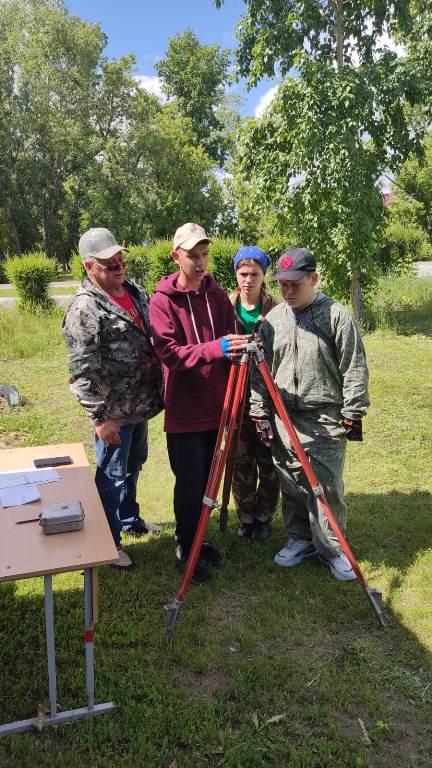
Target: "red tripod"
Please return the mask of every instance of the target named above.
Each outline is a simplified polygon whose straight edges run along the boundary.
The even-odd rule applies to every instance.
[[[201,515],[183,575],[182,582],[173,603],[165,605],[166,638],[170,640],[174,632],[177,620],[185,599],[204,541],[212,509],[218,506],[217,497],[224,469],[227,463],[233,439],[235,427],[240,428],[241,420],[239,416],[243,414],[250,364],[253,356],[272,399],[275,409],[287,432],[295,452],[302,466],[317,501],[321,507],[342,549],[353,569],[358,581],[383,627],[385,623],[382,608],[381,591],[369,587],[351,550],[328,504],[322,487],[319,483],[287,412],[265,361],[263,352],[255,342],[250,342],[239,364],[232,364],[214,454],[204,497]],[[228,476],[228,483],[225,483],[224,496],[229,488],[231,480]],[[221,528],[225,521],[221,517]]]

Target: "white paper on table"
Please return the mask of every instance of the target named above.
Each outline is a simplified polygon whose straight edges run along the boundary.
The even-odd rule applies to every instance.
[[[55,482],[61,480],[58,472],[52,469],[26,469],[17,471],[0,473],[0,489],[20,486],[31,483],[38,484]]]
[[[16,486],[0,490],[0,501],[4,507],[9,507],[22,505],[40,499],[40,495],[36,485],[32,484],[25,484],[27,485]]]

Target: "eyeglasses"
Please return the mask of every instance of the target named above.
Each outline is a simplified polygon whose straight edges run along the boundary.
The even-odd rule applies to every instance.
[[[118,258],[118,260],[114,263],[112,263],[106,266],[102,264],[98,261],[96,259],[95,263],[103,270],[108,272],[112,272],[117,271],[119,267],[124,269],[125,264],[124,260],[122,258]]]

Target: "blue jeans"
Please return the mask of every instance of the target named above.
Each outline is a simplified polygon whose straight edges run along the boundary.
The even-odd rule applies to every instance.
[[[131,425],[123,425],[120,429],[120,438],[122,442],[118,445],[106,444],[95,435],[95,443],[97,466],[95,480],[100,497],[116,546],[120,546],[122,528],[126,530],[131,524],[139,519],[139,506],[136,500],[137,483],[140,470],[147,459],[148,451],[148,430],[147,421]]]

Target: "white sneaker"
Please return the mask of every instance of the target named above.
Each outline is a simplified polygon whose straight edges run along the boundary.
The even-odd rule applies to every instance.
[[[113,567],[120,570],[132,570],[134,567],[134,563],[126,552],[120,547],[117,547],[117,553],[119,558],[118,562],[112,564]]]
[[[350,564],[348,559],[344,553],[340,553],[340,554],[332,558],[320,555],[320,560],[329,567],[332,575],[337,579],[341,581],[352,581],[356,579],[355,573]]]
[[[274,558],[274,562],[278,565],[284,567],[292,567],[297,565],[305,559],[316,555],[317,553],[314,546],[311,541],[307,541],[302,539],[296,539],[290,538],[284,548],[279,551]]]

